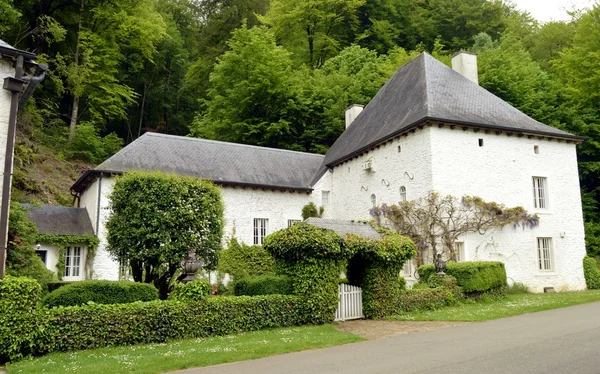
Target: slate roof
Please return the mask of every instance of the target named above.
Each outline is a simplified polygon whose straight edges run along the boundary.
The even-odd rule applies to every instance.
[[[219,184],[277,188],[299,190],[311,190],[311,182],[321,165],[325,156],[314,154],[202,139],[153,133],[146,133],[101,164],[96,167],[96,171],[121,172],[132,170],[156,170],[207,179]],[[71,188],[78,191],[79,184],[83,183],[82,177]]]
[[[311,217],[303,222],[319,227],[332,230],[341,235],[342,237],[347,234],[356,234],[366,238],[379,239],[382,237],[369,223],[361,222],[357,222],[346,220],[339,220]]]
[[[19,50],[15,48],[9,44],[4,41],[0,39],[0,53],[2,54],[6,54],[12,56],[16,56],[21,55],[23,56],[25,60],[30,60],[35,59],[36,55],[30,52]]]
[[[504,101],[445,65],[426,53],[423,53],[399,69],[380,90],[349,127],[337,140],[327,153],[324,164],[331,167],[405,131],[428,120],[472,125],[508,131],[513,131],[572,139],[582,138],[543,124],[529,117]]]
[[[88,215],[86,208],[80,208],[57,206],[44,206],[38,207],[28,204],[22,204],[26,209],[26,213],[28,217],[37,227],[40,234],[64,235],[94,235],[93,228]]]

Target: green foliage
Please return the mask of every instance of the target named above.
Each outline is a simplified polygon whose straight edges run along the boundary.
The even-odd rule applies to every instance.
[[[130,263],[134,280],[138,282],[154,283],[163,299],[167,297],[171,281],[177,271],[181,266],[181,261],[191,254],[196,258],[202,261],[206,270],[215,270],[220,249],[223,226],[223,204],[219,189],[209,182],[192,177],[183,177],[155,172],[130,172],[117,179],[111,197],[112,214],[107,223],[107,236],[109,253],[120,261]]]
[[[50,244],[59,248],[59,258],[56,266],[57,270],[58,279],[61,280],[63,275],[65,272],[65,255],[67,246],[79,244],[83,244],[87,246],[86,262],[84,265],[84,271],[86,278],[89,278],[97,247],[99,243],[98,237],[91,235],[66,235],[44,234],[38,234],[35,241]]]
[[[286,276],[266,275],[260,276],[252,276],[243,278],[235,282],[234,291],[236,296],[240,296],[244,295],[251,296],[261,295],[278,294],[286,295],[293,294],[292,283],[290,279]]]
[[[341,260],[350,257],[351,253],[344,243],[342,237],[333,231],[325,229],[313,225],[300,223],[275,232],[266,237],[264,243],[264,247],[277,261],[280,260],[291,262],[319,258],[324,258]]]
[[[69,158],[82,160],[96,163],[100,163],[119,151],[123,145],[123,140],[118,137],[115,133],[110,133],[104,137],[100,137],[99,132],[91,123],[83,123],[76,126],[75,134],[66,151]]]
[[[465,293],[480,292],[484,292],[505,286],[507,285],[506,271],[503,263],[499,262],[447,262],[446,273],[456,278],[458,285],[462,288]],[[417,269],[420,279],[429,279],[435,272],[435,267],[431,264],[421,266]]]
[[[600,289],[600,270],[596,261],[593,257],[585,256],[583,262],[584,275],[588,289]]]
[[[302,325],[308,323],[303,300],[295,296],[269,295],[252,297],[215,297],[197,302],[155,301],[145,303],[117,304],[110,305],[92,304],[76,307],[55,308],[44,311],[42,318],[38,323],[42,325],[45,336],[43,343],[39,348],[38,353],[78,350],[112,346],[149,343],[160,343],[172,339],[194,338],[233,334],[270,328]]]
[[[408,312],[418,310],[434,310],[446,306],[452,305],[456,303],[458,299],[456,294],[453,290],[442,287],[438,287],[436,288],[422,288],[407,290],[401,294],[399,301],[399,311],[404,312]]]
[[[36,244],[37,230],[35,224],[28,219],[25,209],[20,203],[12,202],[10,206],[7,254],[6,267],[6,274],[14,276],[20,276],[33,278],[39,282],[42,288],[42,292],[47,292],[47,284],[56,278],[52,271],[48,270],[35,251],[34,246]]]
[[[217,269],[220,273],[226,273],[230,275],[234,281],[248,276],[271,275],[275,273],[275,263],[273,258],[262,246],[256,245],[250,246],[243,243],[239,243],[234,236],[228,242],[227,249],[220,253]]]
[[[521,283],[513,283],[513,284],[507,287],[506,288],[506,292],[505,290],[506,295],[513,295],[530,293],[528,287],[525,285]]]
[[[436,274],[431,274],[427,280],[427,284],[428,284],[430,288],[444,287],[448,289],[453,289],[459,286],[456,278],[450,275],[440,276]]]
[[[211,285],[206,281],[202,279],[197,279],[186,284],[178,283],[176,284],[169,296],[169,299],[183,301],[197,301],[205,299],[211,290]]]
[[[39,298],[41,292],[41,288],[38,282],[32,279],[18,277],[7,276],[3,279],[0,279],[0,342],[0,363],[9,361],[13,361],[29,355],[36,351],[39,337],[39,330],[36,329],[40,322],[35,311]]]
[[[158,294],[156,289],[152,285],[136,283],[128,281],[114,281],[95,280],[91,281],[74,282],[59,288],[46,296],[43,301],[44,305],[49,308],[63,306],[77,306],[92,302],[100,304],[118,304],[131,303],[137,301],[149,301],[158,299]]]
[[[303,220],[305,220],[311,217],[315,217],[320,218],[322,215],[324,211],[324,207],[322,205],[318,210],[316,206],[313,202],[309,202],[309,203],[305,205],[302,209],[302,216]]]
[[[73,281],[54,281],[56,282],[51,282],[47,284],[48,292],[50,292],[50,293],[66,285],[73,283]]]

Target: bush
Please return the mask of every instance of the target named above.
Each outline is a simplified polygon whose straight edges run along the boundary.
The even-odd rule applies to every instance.
[[[318,210],[316,206],[313,202],[309,202],[309,203],[305,205],[302,209],[302,216],[303,220],[305,220],[311,217],[321,217],[324,211],[324,207],[322,205]]]
[[[110,133],[103,138],[99,135],[99,132],[93,124],[87,123],[77,125],[73,139],[68,145],[67,151],[69,158],[82,160],[96,163],[100,163],[120,150],[123,145],[123,140],[114,133]]]
[[[584,275],[588,289],[600,289],[600,271],[598,268],[596,260],[593,258],[588,256],[584,256],[583,263]]]
[[[76,307],[64,307],[45,310],[43,327],[45,339],[39,353],[91,349],[110,346],[164,342],[170,339],[194,338],[221,335],[225,335],[271,328],[301,325],[307,323],[304,301],[295,296],[279,295],[208,298],[198,302],[162,301],[112,305],[92,304]]]
[[[245,277],[235,282],[234,289],[235,296],[240,296],[244,295],[251,296],[261,295],[278,294],[288,295],[293,293],[291,281],[287,276],[264,275],[266,276]]]
[[[318,258],[325,258],[342,260],[350,257],[351,253],[344,245],[344,241],[341,236],[331,230],[324,229],[313,225],[303,223],[299,223],[290,227],[274,232],[266,237],[264,243],[265,248],[276,260],[295,261]]]
[[[0,281],[0,362],[6,362],[16,360],[35,352],[36,347],[39,337],[39,331],[37,327],[40,322],[38,316],[36,309],[41,290],[41,286],[37,281],[27,278],[20,278],[7,276]]]
[[[480,292],[484,292],[507,285],[507,281],[505,268],[503,263],[499,262],[481,262],[451,262],[447,263],[446,273],[456,278],[458,285],[462,288],[465,293]],[[431,275],[435,273],[435,268],[433,264],[419,266],[418,271],[420,279],[428,280]]]
[[[71,306],[82,305],[91,302],[102,304],[120,304],[131,303],[137,301],[149,301],[158,299],[158,293],[155,287],[151,284],[126,281],[83,281],[81,282],[75,282],[64,286],[48,294],[44,299],[44,304],[49,308],[61,306]]]
[[[232,277],[234,281],[248,276],[271,275],[275,274],[275,262],[272,256],[261,246],[256,245],[250,246],[243,243],[239,243],[236,238],[231,238],[228,243],[228,249],[221,251],[217,268],[219,272],[228,274]]]
[[[211,291],[211,285],[207,281],[200,279],[195,280],[185,284],[181,283],[176,283],[175,287],[169,296],[169,299],[173,300],[186,301],[197,301],[205,299]]]
[[[416,289],[407,290],[401,294],[400,298],[399,307],[399,312],[407,312],[419,310],[434,310],[438,308],[455,304],[458,299],[456,293],[444,287],[436,287],[438,288]]]
[[[48,283],[47,286],[49,292],[52,292],[64,286],[75,282],[71,281],[54,281]]]

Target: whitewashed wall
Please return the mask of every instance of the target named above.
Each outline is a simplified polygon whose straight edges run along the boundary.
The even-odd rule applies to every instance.
[[[46,265],[47,269],[57,274],[57,268],[56,266],[58,262],[59,256],[59,247],[46,243],[41,242],[39,250],[42,251],[46,251]]]
[[[85,207],[91,222],[95,234],[96,233],[97,225],[98,199],[98,192],[99,180],[97,179],[80,195],[80,207]]]
[[[4,166],[6,148],[8,133],[8,127],[10,112],[12,92],[0,88],[0,165]],[[6,61],[0,61],[0,82],[3,82],[5,77],[14,77],[15,73],[15,70],[12,64]],[[2,193],[3,188],[2,183],[0,183],[0,197]]]

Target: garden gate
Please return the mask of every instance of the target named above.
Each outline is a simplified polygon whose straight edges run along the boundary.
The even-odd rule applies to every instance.
[[[348,284],[340,284],[338,293],[339,297],[338,305],[335,316],[335,321],[341,321],[364,318],[362,302],[362,289]]]

